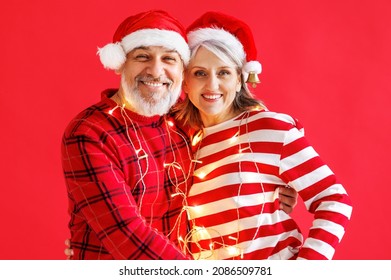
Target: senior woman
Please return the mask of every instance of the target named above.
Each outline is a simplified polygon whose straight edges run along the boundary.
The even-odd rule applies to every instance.
[[[183,89],[186,94],[185,101],[176,108],[178,120],[192,127],[195,156],[195,164],[192,187],[186,197],[184,209],[188,214],[191,229],[182,239],[182,246],[196,259],[332,259],[337,245],[341,240],[351,215],[352,207],[348,194],[329,167],[324,163],[305,137],[300,123],[289,115],[268,110],[261,102],[253,97],[246,84],[247,78],[261,71],[261,65],[256,60],[256,49],[250,28],[240,20],[217,12],[208,12],[195,21],[188,29],[188,39],[192,54],[186,73]],[[286,213],[280,210],[278,188],[287,185],[296,190],[303,200],[308,211],[313,214],[313,223],[305,240],[296,222]]]

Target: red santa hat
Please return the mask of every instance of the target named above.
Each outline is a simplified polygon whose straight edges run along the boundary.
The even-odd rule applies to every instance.
[[[244,63],[242,70],[245,82],[250,72],[256,74],[260,74],[262,70],[262,66],[257,60],[257,51],[251,29],[246,23],[234,17],[217,12],[207,12],[200,17],[187,28],[187,36],[190,49],[192,49],[200,44],[204,41],[211,40],[217,40],[222,42],[228,46],[232,50],[239,54]]]
[[[158,10],[152,10],[128,17],[118,27],[113,37],[113,42],[108,44],[103,47],[98,49],[100,60],[105,68],[115,70],[119,70],[126,60],[126,54],[136,48],[143,46],[160,46],[177,51],[187,66],[190,56],[190,51],[187,42],[186,31],[180,22],[164,11]]]

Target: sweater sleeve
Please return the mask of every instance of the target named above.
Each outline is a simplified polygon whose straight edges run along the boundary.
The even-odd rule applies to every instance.
[[[64,135],[62,145],[62,160],[64,173],[69,196],[78,212],[94,232],[108,252],[116,259],[188,259],[168,238],[149,225],[140,214],[136,203],[132,195],[130,187],[125,183],[124,175],[120,167],[121,163],[115,156],[115,149],[107,144],[106,136],[93,130],[88,130],[77,134],[73,132]],[[85,247],[89,240],[83,240]]]
[[[352,208],[350,199],[345,189],[337,180],[336,176],[322,160],[304,136],[302,130],[297,127],[297,123],[293,121],[291,129],[287,131],[281,152],[280,175],[286,183],[297,191],[303,200],[308,211],[314,214],[314,219],[307,238],[299,252],[298,259],[332,259],[336,247],[341,240],[345,232],[345,228],[351,216]]]

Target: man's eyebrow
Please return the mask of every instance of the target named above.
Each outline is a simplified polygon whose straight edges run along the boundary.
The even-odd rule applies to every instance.
[[[140,47],[136,47],[135,50],[139,49],[146,50],[150,50],[150,47],[146,46],[138,46]]]
[[[177,50],[173,49],[168,49],[164,46],[158,46],[166,49],[165,52],[172,53],[178,53]],[[151,49],[150,46],[138,46],[140,47],[136,47],[135,50],[138,49],[146,50],[150,50]]]

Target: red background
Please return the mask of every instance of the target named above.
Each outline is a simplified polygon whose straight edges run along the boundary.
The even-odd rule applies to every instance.
[[[354,203],[353,215],[346,234],[335,255],[335,259],[391,259],[391,227],[388,213],[391,187],[386,181],[390,156],[389,140],[391,121],[389,108],[391,87],[390,79],[391,21],[391,8],[388,0],[348,0],[212,1],[208,0],[190,1],[99,1],[95,0],[41,1],[13,0],[0,3],[1,66],[0,119],[0,156],[1,191],[0,200],[0,259],[63,259],[64,239],[68,237],[67,197],[60,162],[60,140],[65,126],[76,113],[99,100],[101,90],[118,85],[118,76],[103,69],[96,54],[97,47],[109,42],[118,24],[128,15],[154,8],[164,8],[187,25],[197,16],[208,10],[222,11],[244,19],[253,29],[264,70],[256,93],[273,110],[288,113],[298,118],[305,127],[307,135],[314,147],[337,175],[349,193]],[[311,218],[300,205],[294,212],[305,233]]]

